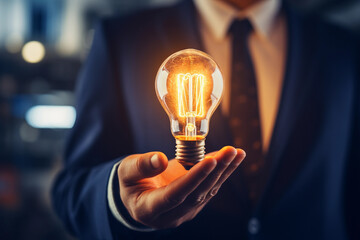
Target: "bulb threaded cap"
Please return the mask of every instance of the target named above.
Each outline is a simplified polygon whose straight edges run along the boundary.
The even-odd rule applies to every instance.
[[[182,140],[176,139],[176,158],[184,167],[187,170],[191,169],[194,165],[204,159],[205,153],[205,137],[204,139],[198,140]]]

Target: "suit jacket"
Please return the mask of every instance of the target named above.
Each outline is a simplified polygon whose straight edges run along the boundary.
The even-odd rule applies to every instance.
[[[236,172],[223,186],[217,195],[195,219],[175,229],[145,233],[136,232],[125,227],[112,216],[107,203],[107,188],[110,172],[114,164],[126,155],[151,151],[163,151],[171,160],[175,151],[175,141],[170,132],[169,120],[157,99],[154,89],[154,79],[159,66],[166,57],[176,51],[187,48],[204,50],[197,24],[195,9],[191,1],[184,1],[176,5],[143,11],[117,18],[104,20],[98,25],[91,51],[79,77],[77,92],[77,119],[69,137],[65,157],[65,167],[58,177],[53,189],[53,200],[56,211],[69,230],[82,239],[116,239],[157,238],[172,239],[221,237],[243,239],[349,239],[359,237],[360,147],[360,95],[358,42],[347,32],[312,16],[304,16],[284,6],[288,24],[288,43],[286,67],[281,100],[270,146],[266,158],[269,168],[269,176],[261,198],[255,209],[249,210],[242,192],[242,183]],[[206,141],[206,147],[209,152],[233,143],[226,118],[218,109],[211,120],[209,134]],[[248,231],[248,223],[251,218],[257,218],[258,233],[252,234]]]

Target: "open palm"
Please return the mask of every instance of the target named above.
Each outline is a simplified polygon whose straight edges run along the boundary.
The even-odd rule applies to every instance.
[[[118,174],[120,189],[120,195],[124,205],[134,220],[153,228],[159,229],[175,227],[194,218],[198,213],[215,194],[223,183],[237,167],[245,157],[245,151],[231,147],[225,147],[219,151],[206,156],[204,160],[197,164],[188,171],[184,169],[182,165],[175,160],[167,161],[165,154],[158,152],[154,152],[138,155],[131,155],[123,160],[118,169]]]

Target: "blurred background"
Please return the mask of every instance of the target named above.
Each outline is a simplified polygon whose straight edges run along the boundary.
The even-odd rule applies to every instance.
[[[61,167],[64,142],[67,132],[72,126],[77,116],[74,107],[74,89],[78,73],[91,45],[94,32],[94,25],[99,18],[108,16],[125,14],[140,9],[173,3],[177,0],[6,0],[0,0],[0,236],[1,240],[14,239],[74,239],[66,231],[51,209],[51,202],[49,192],[54,178]],[[360,0],[288,0],[291,5],[308,14],[317,14],[324,18],[352,31],[356,34],[360,34]]]

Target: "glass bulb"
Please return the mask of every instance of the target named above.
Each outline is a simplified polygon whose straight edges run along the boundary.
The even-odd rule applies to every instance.
[[[205,150],[205,139],[209,130],[209,122],[212,115],[219,104],[223,93],[223,78],[220,69],[213,59],[205,53],[194,49],[186,49],[177,52],[168,57],[162,64],[159,69],[156,77],[155,84],[156,93],[159,100],[169,117],[170,121],[171,131],[176,140],[176,158],[187,170],[204,158]]]

